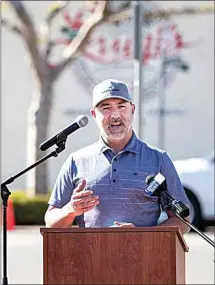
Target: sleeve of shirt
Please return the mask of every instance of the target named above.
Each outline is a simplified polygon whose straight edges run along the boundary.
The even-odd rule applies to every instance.
[[[73,161],[72,155],[70,155],[64,163],[59,173],[55,183],[54,186],[52,193],[48,202],[48,204],[58,208],[61,208],[69,202],[71,198],[74,189],[74,185],[72,177],[73,177],[72,169],[72,165]]]
[[[163,153],[162,168],[161,173],[166,179],[166,180],[168,191],[172,197],[183,202],[183,203],[189,207],[189,201],[183,187],[177,172],[174,165],[172,161],[166,152]]]

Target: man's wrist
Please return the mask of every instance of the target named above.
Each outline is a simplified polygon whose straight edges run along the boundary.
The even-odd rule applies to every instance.
[[[73,207],[70,203],[69,203],[65,205],[62,209],[65,215],[66,216],[70,216],[75,218],[76,217],[76,213]]]

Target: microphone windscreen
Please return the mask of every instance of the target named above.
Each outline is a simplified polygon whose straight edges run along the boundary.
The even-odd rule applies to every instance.
[[[87,116],[85,116],[81,115],[77,117],[76,121],[80,128],[84,127],[88,124],[89,120]]]
[[[154,176],[150,175],[146,177],[145,181],[148,186],[153,180],[154,178]]]

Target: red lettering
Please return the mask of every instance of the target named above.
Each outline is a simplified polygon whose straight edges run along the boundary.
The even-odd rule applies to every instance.
[[[104,55],[106,51],[105,40],[103,37],[99,37],[98,40],[99,47],[98,51],[100,55]]]
[[[175,35],[175,47],[176,49],[180,49],[183,48],[184,44],[183,40],[181,35],[177,32]]]
[[[120,49],[120,41],[117,39],[113,41],[112,48],[114,53],[117,54],[119,53]]]
[[[177,52],[175,42],[175,35],[176,31],[172,31],[169,33],[167,33],[165,38],[164,45],[165,56],[173,56],[177,54]]]
[[[157,36],[155,44],[155,49],[154,58],[157,58],[161,56],[162,49],[162,45],[163,29],[164,28],[160,27],[157,30]]]
[[[130,57],[131,55],[131,40],[126,40],[125,44],[123,48],[123,53],[126,58]]]
[[[78,12],[77,12],[73,19],[69,18],[69,15],[67,15],[67,23],[69,19],[70,21],[70,25],[72,28],[73,29],[77,31],[78,30],[79,30],[83,23],[83,17],[84,15],[82,11]]]
[[[151,54],[152,40],[152,36],[149,34],[147,34],[143,44],[143,61],[146,62],[151,58]]]

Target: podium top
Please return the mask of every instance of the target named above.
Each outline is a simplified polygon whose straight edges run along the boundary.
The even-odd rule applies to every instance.
[[[132,233],[137,232],[176,232],[177,236],[179,239],[185,251],[188,253],[189,249],[181,232],[179,228],[175,226],[170,226],[172,227],[166,226],[153,226],[151,227],[141,227],[121,228],[117,227],[99,228],[85,228],[81,227],[57,228],[48,228],[42,227],[41,226],[40,231],[42,235],[46,233],[119,233],[128,232]]]

